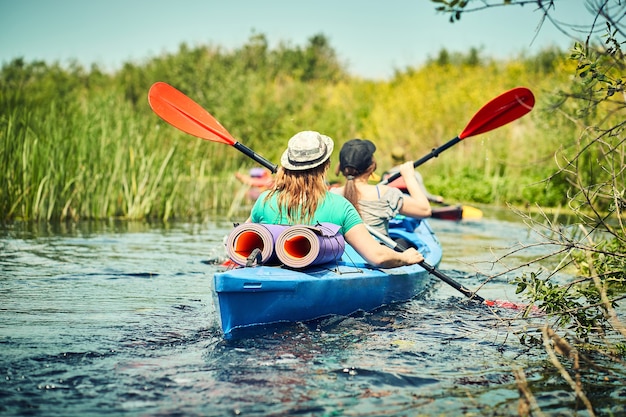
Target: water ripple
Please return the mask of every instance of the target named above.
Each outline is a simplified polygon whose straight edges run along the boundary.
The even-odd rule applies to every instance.
[[[564,415],[580,407],[558,373],[546,372],[542,357],[533,357],[512,334],[525,324],[517,320],[518,310],[493,310],[467,300],[457,291],[434,278],[428,291],[413,300],[371,312],[257,329],[247,338],[226,341],[221,337],[211,293],[212,277],[224,252],[223,237],[232,225],[220,222],[209,225],[181,224],[164,227],[144,224],[65,225],[48,228],[12,226],[0,236],[0,414],[6,416],[72,417],[90,415],[141,416],[296,416],[517,415],[518,389],[511,369],[522,366],[544,414],[551,416]],[[444,246],[443,272],[472,289],[482,285],[486,277],[467,267],[469,261],[485,258],[493,247],[507,245],[524,234],[509,223],[488,220],[481,224],[434,224]],[[607,400],[598,415],[625,413],[626,391],[613,380],[594,380],[592,374],[581,376],[589,394]],[[503,276],[484,285],[479,292],[485,298],[517,300],[507,281],[511,278]]]

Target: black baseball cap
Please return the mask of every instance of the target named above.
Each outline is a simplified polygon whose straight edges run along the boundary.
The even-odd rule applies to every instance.
[[[366,139],[351,139],[342,146],[339,157],[341,168],[351,167],[355,169],[360,173],[364,172],[372,163],[373,155],[376,150],[376,146],[370,141]]]

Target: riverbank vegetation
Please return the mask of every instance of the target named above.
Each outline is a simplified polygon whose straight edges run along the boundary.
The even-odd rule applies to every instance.
[[[380,172],[391,165],[391,148],[403,145],[408,159],[417,159],[460,133],[476,111],[492,98],[513,87],[526,86],[534,92],[538,103],[532,113],[500,129],[466,140],[421,167],[429,188],[451,201],[498,204],[562,206],[567,204],[566,191],[570,186],[565,174],[541,183],[552,172],[554,150],[576,146],[576,124],[563,122],[551,108],[552,93],[568,84],[575,65],[566,51],[546,50],[535,56],[523,56],[500,63],[474,50],[454,53],[443,50],[423,66],[399,70],[391,80],[379,81],[365,80],[349,75],[323,35],[313,36],[305,47],[283,45],[271,50],[264,35],[253,35],[243,47],[229,51],[209,46],[189,47],[181,44],[179,52],[155,57],[143,63],[128,63],[114,74],[105,74],[95,66],[88,70],[76,64],[66,66],[18,59],[3,65],[0,75],[0,130],[3,143],[0,158],[7,174],[0,179],[0,206],[3,220],[47,220],[119,218],[132,219],[201,219],[228,209],[237,186],[233,173],[253,167],[253,162],[229,146],[205,141],[185,134],[165,123],[148,108],[147,93],[154,81],[165,81],[184,92],[215,116],[235,138],[270,160],[277,161],[288,137],[301,130],[319,130],[334,138],[338,145],[351,138],[362,137],[377,141]]]

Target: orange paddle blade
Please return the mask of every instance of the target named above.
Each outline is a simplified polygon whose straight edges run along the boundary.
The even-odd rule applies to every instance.
[[[163,82],[156,82],[151,87],[149,91],[148,98],[149,103],[154,112],[171,125],[187,133],[200,138],[230,145],[234,145],[236,141],[224,127],[210,114],[194,101],[180,91],[168,84]]]

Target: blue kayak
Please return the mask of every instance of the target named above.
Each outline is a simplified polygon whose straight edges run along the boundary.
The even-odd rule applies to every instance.
[[[225,339],[232,339],[240,329],[248,331],[253,327],[284,322],[304,322],[332,315],[348,315],[360,311],[370,311],[389,304],[410,300],[425,290],[430,282],[429,272],[418,265],[414,265],[388,269],[375,268],[368,264],[350,245],[346,244],[344,252],[340,260],[321,265],[311,266],[303,270],[296,270],[281,266],[267,266],[239,267],[214,274],[214,295],[216,307]],[[442,257],[442,250],[439,242],[427,221],[405,218],[392,222],[389,232],[392,239],[402,238],[411,243],[423,254],[426,263],[438,267]]]

